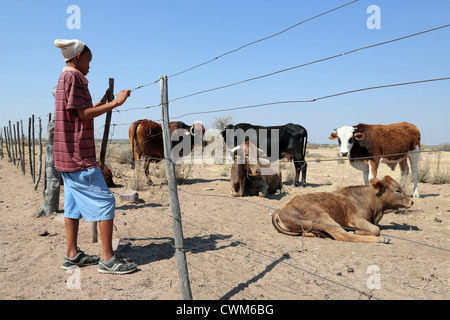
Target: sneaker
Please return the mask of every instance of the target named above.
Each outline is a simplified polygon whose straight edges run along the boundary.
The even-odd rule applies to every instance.
[[[100,256],[96,255],[88,255],[84,253],[85,252],[79,249],[81,248],[77,248],[78,252],[77,253],[73,258],[69,258],[66,256],[64,256],[63,261],[62,267],[64,270],[68,270],[73,268],[76,267],[92,265],[98,264],[100,260]]]
[[[113,257],[106,261],[104,261],[101,259],[98,265],[98,273],[120,274],[126,274],[131,273],[137,270],[137,265],[134,263],[128,262],[119,257],[113,256]]]

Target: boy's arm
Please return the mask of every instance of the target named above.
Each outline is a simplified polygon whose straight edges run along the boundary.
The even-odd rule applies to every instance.
[[[105,93],[102,99],[97,103],[93,106],[94,108],[105,104],[108,102],[109,93],[110,89],[108,88]]]
[[[99,116],[107,112],[112,110],[117,107],[121,106],[127,99],[130,96],[131,90],[124,90],[119,92],[117,96],[116,100],[106,103],[103,102],[103,99],[92,108],[82,109],[77,109],[78,115],[82,121],[89,120]]]

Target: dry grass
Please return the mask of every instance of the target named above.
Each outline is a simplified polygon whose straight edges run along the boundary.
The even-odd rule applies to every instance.
[[[450,169],[442,163],[442,155],[439,151],[436,161],[434,165],[431,163],[429,154],[425,161],[421,162],[419,166],[419,182],[423,183],[440,184],[450,184]]]

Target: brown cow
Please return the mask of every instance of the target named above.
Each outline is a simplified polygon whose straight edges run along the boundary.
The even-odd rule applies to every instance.
[[[240,145],[232,149],[231,152],[234,153],[234,162],[231,168],[231,196],[238,197],[257,195],[264,197],[270,193],[274,193],[278,190],[282,191],[282,175],[277,163],[272,163],[266,158],[266,153],[250,142],[245,142]],[[278,166],[277,170],[274,170],[273,165]]]
[[[111,171],[105,164],[102,173],[104,179],[108,187],[114,187],[116,186],[114,182],[113,181],[113,176]],[[97,162],[97,167],[99,164],[99,162]]]
[[[330,236],[336,240],[343,241],[377,243],[388,243],[391,239],[380,236],[380,230],[377,226],[383,215],[383,211],[388,209],[409,208],[413,205],[412,199],[403,192],[400,185],[389,176],[385,176],[382,181],[374,177],[371,181],[371,186],[358,186],[346,187],[333,192],[324,192],[299,195],[293,198],[273,214],[272,223],[279,232],[289,235],[318,236]],[[345,228],[356,231],[354,234],[347,232]]]
[[[157,163],[164,159],[164,148],[161,124],[155,122],[150,120],[143,119],[135,122],[129,127],[129,136],[132,152],[132,167],[133,169],[135,160],[145,156],[144,169],[149,184],[153,184],[151,178],[149,175],[149,162]],[[190,136],[190,152],[195,145],[204,145],[203,137],[205,130],[201,123],[195,123],[191,127],[180,121],[178,122],[170,122],[169,124],[172,136],[176,135],[181,136]],[[172,147],[174,147],[184,139],[172,139]],[[180,157],[186,156],[188,154],[183,154],[183,148],[179,154],[175,156]],[[195,137],[196,132],[200,133],[200,137]]]
[[[393,171],[398,163],[400,166],[402,177],[409,175],[409,170],[407,159],[409,157],[414,179],[414,187],[413,196],[419,198],[418,179],[418,166],[420,154],[420,132],[417,127],[409,123],[404,122],[386,125],[377,125],[359,124],[353,127],[349,126],[344,126],[336,129],[331,135],[329,139],[333,140],[338,139],[340,146],[340,156],[349,156],[351,165],[358,170],[362,170],[365,183],[367,186],[372,178],[377,176],[378,167],[380,162],[386,163]],[[363,159],[355,159],[356,158],[365,158]]]

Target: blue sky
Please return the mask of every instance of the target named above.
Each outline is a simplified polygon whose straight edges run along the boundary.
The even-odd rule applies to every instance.
[[[248,43],[281,31],[297,23],[351,1],[250,0],[106,1],[10,1],[0,0],[0,40],[2,44],[0,52],[1,128],[12,122],[23,120],[26,126],[31,115],[45,119],[54,109],[54,99],[50,92],[55,85],[64,65],[60,51],[52,45],[55,38],[80,39],[90,47],[94,54],[88,78],[93,101],[99,101],[108,85],[108,78],[115,78],[115,91],[134,88],[158,80],[161,74],[171,75],[213,58]],[[449,24],[450,20],[450,0],[369,0],[361,0],[343,8],[298,26],[275,37],[255,44],[201,67],[169,79],[169,100],[197,92],[241,81],[349,51],[354,49]],[[450,76],[450,27],[426,34],[358,52],[257,80],[175,101],[170,104],[170,116],[174,118],[186,113],[244,106],[287,100],[307,100],[344,91],[367,87]],[[309,142],[331,143],[327,138],[334,128],[358,123],[383,124],[405,121],[416,124],[422,132],[422,143],[432,145],[450,142],[450,80],[430,83],[367,91],[309,103],[287,104],[182,117],[177,119],[189,124],[200,120],[208,129],[216,116],[233,115],[235,121],[266,125],[277,125],[291,122],[301,124],[309,131]],[[160,108],[142,109],[147,106],[159,104],[159,83],[133,91],[129,100],[118,110],[139,109],[113,113],[112,123],[117,125],[111,131],[113,139],[126,139],[129,125],[139,119],[160,120]],[[367,29],[366,22],[371,15],[365,12],[371,4],[380,7],[380,29]],[[80,29],[69,29],[66,22],[72,16],[66,10],[71,4],[80,7]],[[104,116],[96,118],[96,138],[103,136]]]

